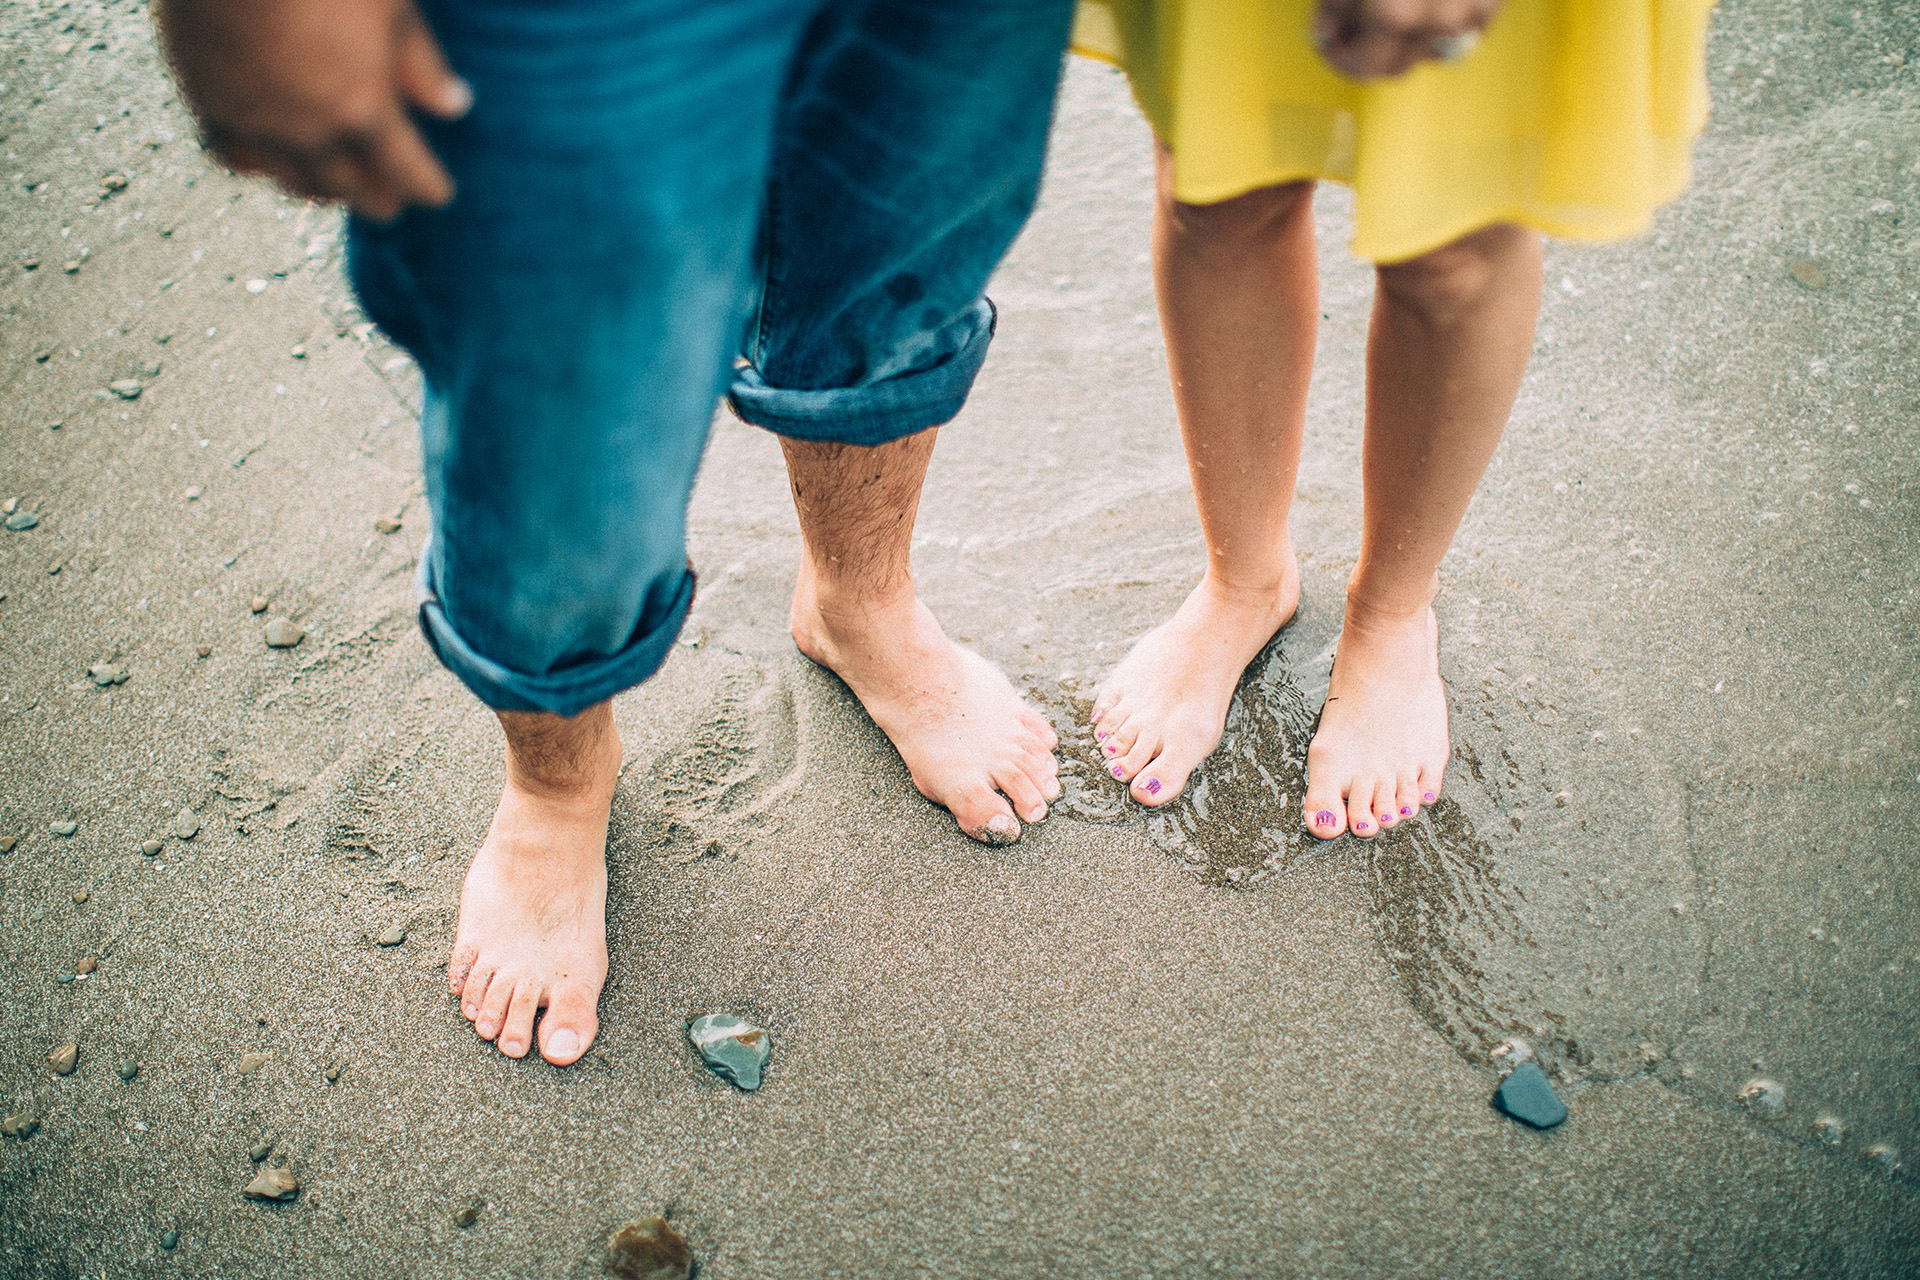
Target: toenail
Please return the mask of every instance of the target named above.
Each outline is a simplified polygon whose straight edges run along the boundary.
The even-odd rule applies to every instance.
[[[1336,815],[1330,811],[1322,810],[1317,813],[1315,817],[1315,824],[1321,826],[1331,826],[1336,824]]]
[[[1104,714],[1104,711],[1096,709],[1091,715],[1090,720],[1093,723],[1098,723]]]
[[[1411,806],[1402,806],[1399,811],[1402,816],[1409,816],[1414,812]]]
[[[516,1055],[524,1052],[524,1047],[516,1040],[502,1040],[499,1046],[502,1051],[510,1055]]]
[[[1021,833],[1018,822],[1010,814],[995,814],[984,826],[984,843],[996,845],[1008,844],[1018,839]]]
[[[1107,735],[1106,731],[1095,730],[1095,736],[1097,741],[1104,740]]]
[[[1365,831],[1369,829],[1369,824],[1364,820],[1359,820],[1354,824],[1357,831]]]
[[[1429,792],[1424,793],[1423,800],[1426,803],[1432,803],[1436,798],[1434,793]]]
[[[556,1057],[570,1057],[577,1053],[579,1046],[579,1038],[576,1033],[569,1029],[562,1028],[554,1031],[549,1035],[547,1043],[547,1054]]]
[[[1116,754],[1117,748],[1110,744],[1104,747],[1105,754],[1110,757]]]
[[[1150,795],[1157,795],[1162,788],[1162,784],[1156,778],[1148,778],[1143,785],[1143,789]]]
[[[484,1022],[476,1022],[475,1027],[478,1034],[484,1039],[491,1039],[495,1033],[495,1029],[490,1023]]]

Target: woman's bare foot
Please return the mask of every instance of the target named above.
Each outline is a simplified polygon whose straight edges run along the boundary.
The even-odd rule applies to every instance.
[[[1046,719],[1023,701],[1002,672],[981,657],[952,643],[909,586],[885,599],[831,600],[804,561],[791,610],[792,635],[805,656],[837,673],[901,754],[920,793],[948,809],[966,834],[989,845],[1009,844],[1021,838],[1021,821],[1039,822],[1060,792],[1053,749],[1058,739]]]
[[[1218,745],[1237,684],[1244,669],[1296,612],[1300,590],[1297,562],[1289,547],[1283,558],[1284,576],[1271,586],[1226,587],[1210,571],[1171,618],[1142,637],[1101,686],[1092,715],[1095,737],[1114,777],[1131,781],[1130,795],[1142,805],[1161,806],[1182,792],[1192,772]]]
[[[1439,797],[1450,750],[1446,693],[1439,674],[1437,625],[1431,605],[1422,605],[1411,614],[1390,615],[1357,604],[1350,592],[1323,713],[1308,752],[1304,821],[1312,835],[1329,840],[1348,830],[1367,838],[1410,817]]]
[[[597,1034],[597,1002],[607,974],[605,844],[611,801],[621,762],[621,746],[606,703],[572,719],[507,713],[500,716],[509,736],[507,782],[487,836],[473,860],[463,887],[456,938],[449,965],[449,986],[478,1035],[511,1057],[522,1058],[533,1044],[536,1013],[547,1010],[538,1030],[542,1056],[555,1065],[569,1065],[584,1053]]]

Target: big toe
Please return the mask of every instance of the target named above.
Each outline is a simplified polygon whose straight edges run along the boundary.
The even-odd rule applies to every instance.
[[[1143,806],[1154,807],[1166,804],[1181,794],[1186,787],[1192,773],[1199,766],[1200,760],[1170,745],[1145,764],[1133,779],[1130,788],[1131,797]]]
[[[541,1055],[550,1063],[557,1066],[565,1066],[577,1061],[591,1044],[597,1033],[597,1002],[585,991],[569,988],[556,993],[541,1023],[539,1035]]]
[[[1022,831],[1021,825],[1004,799],[992,790],[982,788],[970,791],[951,802],[949,807],[962,831],[977,841],[995,846],[1007,845],[1019,841]]]
[[[1346,806],[1343,798],[1336,790],[1309,788],[1303,806],[1304,821],[1310,832],[1319,839],[1330,840],[1342,834],[1346,829]]]

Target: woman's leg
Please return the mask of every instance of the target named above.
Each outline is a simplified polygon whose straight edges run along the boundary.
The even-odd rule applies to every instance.
[[[1168,155],[1161,149],[1154,238],[1156,284],[1176,404],[1208,553],[1207,574],[1171,619],[1143,637],[1102,686],[1094,709],[1095,732],[1114,776],[1131,780],[1131,794],[1143,805],[1162,805],[1181,792],[1191,773],[1219,742],[1233,693],[1243,669],[1293,615],[1299,596],[1298,567],[1286,524],[1296,478],[1315,341],[1318,298],[1311,182],[1291,183],[1203,207],[1172,199]]]
[[[1450,753],[1446,695],[1439,676],[1436,621],[1431,607],[1441,563],[1502,432],[1530,351],[1540,292],[1541,252],[1537,234],[1511,225],[1494,225],[1410,261],[1380,267],[1368,351],[1366,430],[1363,455],[1364,511],[1360,559],[1347,588],[1346,614],[1321,723],[1309,750],[1305,819],[1313,835],[1329,839],[1348,829],[1366,837],[1411,815],[1438,797]]]

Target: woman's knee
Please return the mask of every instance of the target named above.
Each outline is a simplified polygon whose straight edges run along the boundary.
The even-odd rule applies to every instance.
[[[1377,272],[1380,290],[1397,304],[1436,324],[1445,324],[1484,305],[1503,290],[1521,286],[1538,274],[1539,235],[1529,229],[1505,223],[1481,228],[1436,249],[1404,261],[1379,265]]]
[[[1297,219],[1310,218],[1314,183],[1307,179],[1260,188],[1222,201],[1200,204],[1183,202],[1173,197],[1171,156],[1162,145],[1159,156],[1156,194],[1166,229],[1180,240],[1209,245],[1264,244],[1282,235]]]

